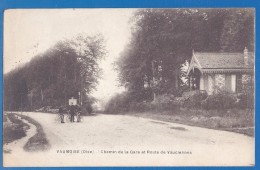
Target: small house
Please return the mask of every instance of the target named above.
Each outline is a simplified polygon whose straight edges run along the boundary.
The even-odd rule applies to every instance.
[[[229,92],[238,93],[242,93],[243,91],[254,87],[254,52],[248,52],[248,48],[245,48],[243,53],[207,53],[193,52],[192,58],[187,72],[188,77],[189,87],[193,90],[202,90],[206,91],[209,95],[218,90],[224,90]]]

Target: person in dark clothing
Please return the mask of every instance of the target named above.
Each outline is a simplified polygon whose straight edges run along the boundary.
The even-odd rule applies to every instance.
[[[70,112],[69,110],[71,117],[70,121],[73,122],[74,122],[74,117],[76,113],[76,107],[73,105],[70,106]]]
[[[60,107],[58,113],[59,111],[60,120],[61,118],[61,123],[65,123],[64,120],[64,112],[62,107]]]
[[[81,108],[78,104],[77,106],[77,111],[76,115],[77,119],[77,122],[80,122],[81,120],[81,116],[80,118],[81,112]]]

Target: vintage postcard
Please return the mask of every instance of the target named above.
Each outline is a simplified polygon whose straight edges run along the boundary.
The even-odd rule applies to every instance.
[[[255,20],[255,8],[177,8],[159,9],[155,8],[139,9],[130,8],[118,9],[87,8],[89,9],[10,9],[4,11],[3,86],[3,167],[35,167],[138,166],[255,166]]]

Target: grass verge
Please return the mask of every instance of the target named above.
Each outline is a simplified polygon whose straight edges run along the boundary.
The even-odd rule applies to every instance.
[[[21,120],[14,114],[8,114],[4,113],[3,118],[3,144],[6,144],[22,138],[26,136],[26,131],[29,127],[29,125],[25,123]],[[10,121],[7,120],[9,119]]]
[[[253,137],[254,135],[254,111],[234,109],[226,111],[212,110],[200,110],[182,109],[179,110],[169,111],[161,111],[139,112],[134,112],[122,113],[125,115],[130,115],[138,117],[149,118],[155,120],[165,121],[167,122],[178,123],[188,125],[195,126],[212,129],[229,131],[244,134]]]
[[[25,145],[24,145],[23,149],[29,152],[44,151],[48,150],[50,147],[50,145],[48,141],[45,133],[42,127],[38,122],[31,118],[27,116],[23,115],[18,115],[23,119],[27,120],[30,123],[36,126],[37,130],[37,133],[29,139]]]

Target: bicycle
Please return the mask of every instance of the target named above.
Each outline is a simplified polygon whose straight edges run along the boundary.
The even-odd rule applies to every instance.
[[[62,116],[63,116],[65,115],[59,113],[57,114],[56,115],[54,121],[58,123],[58,122],[61,123],[62,121]]]
[[[55,122],[62,123],[62,118],[64,123],[68,123],[71,122],[71,114],[67,113],[62,113],[64,114],[58,113],[55,118]],[[76,122],[83,122],[83,119],[84,121],[82,114],[81,116],[81,112],[77,112],[74,116],[75,123]]]
[[[66,113],[61,113],[63,114],[59,113],[57,115],[56,113],[55,120],[54,121],[58,123],[62,123],[63,121],[63,123],[70,122],[70,114]]]
[[[77,112],[76,114],[76,118],[77,122],[83,122],[84,118],[83,120],[83,116],[81,116],[81,112]]]

